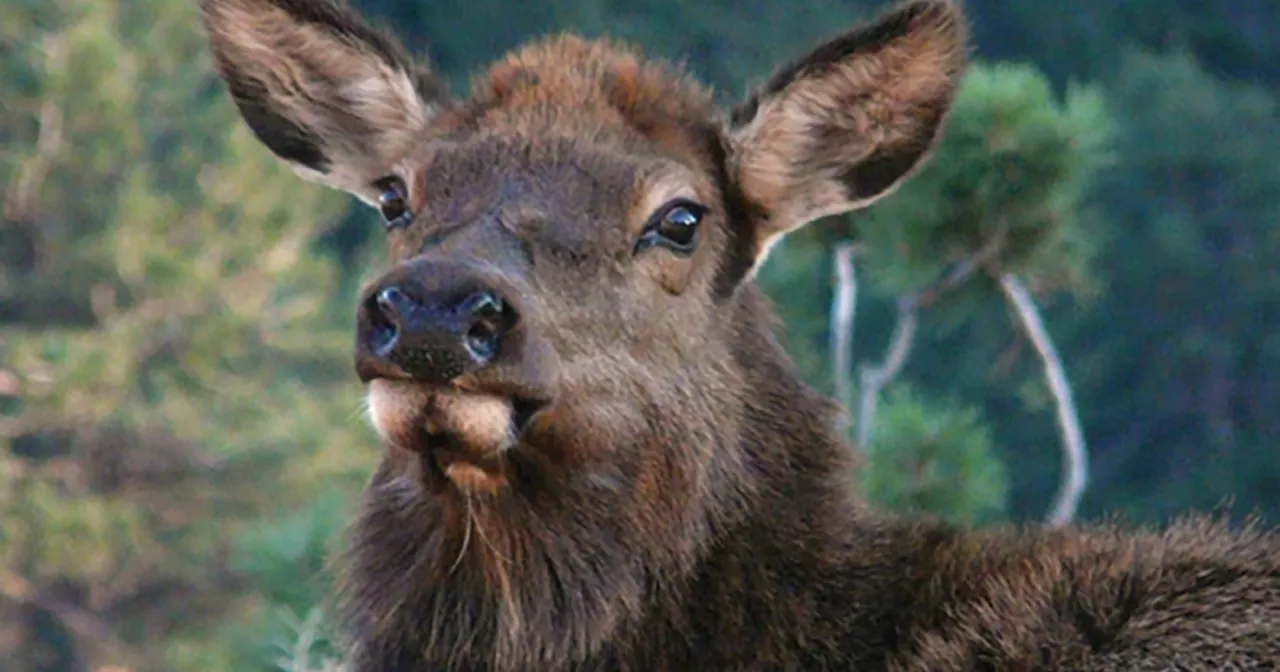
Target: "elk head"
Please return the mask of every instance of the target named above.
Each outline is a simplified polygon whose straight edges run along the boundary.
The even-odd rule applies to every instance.
[[[835,37],[781,68],[744,103],[722,112],[708,91],[672,68],[619,45],[562,35],[524,46],[488,69],[465,99],[453,99],[428,66],[346,8],[323,0],[201,0],[215,64],[247,123],[266,147],[310,181],[351,193],[380,211],[390,254],[389,269],[366,290],[358,308],[355,369],[368,390],[370,416],[388,446],[355,537],[352,572],[363,637],[401,648],[434,648],[444,660],[484,659],[504,669],[534,669],[586,658],[666,587],[678,584],[716,535],[749,512],[763,446],[789,413],[821,425],[826,407],[797,382],[785,355],[767,335],[770,314],[751,276],[780,236],[818,218],[865,207],[900,184],[926,158],[942,127],[965,60],[965,31],[958,9],[943,0],[922,0],[899,6],[874,23]],[[379,630],[399,618],[422,622],[411,634]]]

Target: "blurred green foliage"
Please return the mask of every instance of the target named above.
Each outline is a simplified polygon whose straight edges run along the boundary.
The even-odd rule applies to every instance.
[[[1094,233],[1084,220],[1082,202],[1097,171],[1109,162],[1113,125],[1098,87],[1070,86],[1060,104],[1047,78],[1027,64],[995,64],[971,68],[956,100],[948,130],[930,163],[897,193],[871,209],[857,227],[858,239],[865,244],[864,263],[873,286],[888,297],[920,290],[944,275],[950,265],[979,253],[989,245],[998,245],[999,266],[1005,271],[1023,274],[1040,286],[1087,288]]]
[[[28,601],[0,604],[0,623],[21,622],[24,610],[50,614],[64,635],[107,649],[76,651],[75,658],[104,656],[158,669],[226,667],[237,648],[209,649],[210,629],[253,608],[242,593],[246,579],[230,560],[239,535],[251,533],[265,515],[305,504],[327,487],[351,487],[374,451],[345,367],[351,337],[338,267],[311,248],[347,205],[343,197],[307,187],[265,154],[214,85],[193,5],[162,0],[132,0],[128,3],[70,0],[5,7],[6,27],[23,20],[26,34],[4,57],[5,130],[0,137],[0,183],[7,185],[0,279],[3,367],[21,388],[7,398],[0,463],[0,562],[14,599],[29,591]],[[40,647],[48,632],[18,643],[9,659],[20,669],[81,669]],[[89,633],[111,632],[105,642]]]
[[[351,504],[379,453],[349,363],[354,295],[383,254],[372,217],[349,198],[304,184],[255,143],[212,74],[192,3],[185,0],[9,0],[0,14],[0,519],[0,669],[71,672],[111,663],[138,670],[316,670],[333,653],[323,617],[330,588],[327,563]],[[1280,375],[1280,182],[1279,49],[1274,2],[1241,0],[1233,13],[1211,3],[1086,0],[1063,9],[1023,0],[970,0],[980,61],[966,80],[938,155],[913,181],[865,214],[818,223],[782,244],[760,274],[786,322],[785,338],[806,376],[823,390],[883,359],[899,301],[927,289],[990,248],[980,271],[918,312],[920,323],[903,373],[885,389],[858,482],[876,506],[929,512],[966,524],[1043,517],[1059,480],[1059,441],[1039,363],[993,283],[993,273],[1014,272],[1036,291],[1073,383],[1093,462],[1084,516],[1115,510],[1145,521],[1234,497],[1237,509],[1280,518]],[[751,3],[671,0],[435,3],[421,0],[366,0],[358,3],[402,33],[461,88],[468,72],[535,34],[563,29],[633,40],[654,54],[680,59],[732,101],[782,60],[870,11],[871,2]],[[832,246],[846,239],[857,243],[858,299],[851,370],[831,370]]]
[[[951,401],[940,402],[923,397],[906,385],[899,385],[887,394],[879,412],[876,435],[865,449],[865,460],[860,475],[860,487],[873,505],[901,512],[932,515],[957,524],[978,525],[999,521],[1007,512],[1008,477],[1006,467],[995,453],[990,430],[978,410],[972,407],[963,407]]]

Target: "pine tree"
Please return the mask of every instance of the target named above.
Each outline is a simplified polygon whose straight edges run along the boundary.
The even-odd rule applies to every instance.
[[[223,619],[251,619],[259,607],[241,591],[246,577],[232,562],[238,536],[264,514],[303,504],[332,483],[349,483],[364,470],[370,432],[358,415],[357,390],[339,364],[348,357],[350,328],[338,265],[310,249],[345,205],[343,199],[302,185],[258,145],[216,87],[192,3],[176,0],[57,0],[5,5],[4,31],[26,36],[6,43],[0,122],[0,185],[5,185],[4,227],[0,236],[0,359],[4,382],[0,451],[0,626],[14,648],[0,655],[25,670],[63,670],[110,662],[150,669],[216,669],[233,649],[211,644],[209,629]]]
[[[1000,330],[1031,333],[1038,346],[1053,348],[1025,285],[1042,292],[1060,290],[1087,291],[1095,240],[1085,218],[1089,182],[1108,161],[1113,126],[1096,88],[1072,87],[1060,103],[1044,76],[1031,67],[976,64],[965,79],[942,142],[926,167],[900,190],[855,219],[812,228],[785,246],[763,276],[775,292],[796,297],[802,277],[815,282],[813,259],[851,237],[856,254],[842,256],[855,264],[840,274],[878,299],[892,301],[891,332],[884,356],[865,356],[857,372],[857,413],[850,421],[866,454],[874,495],[884,505],[907,501],[939,503],[929,512],[964,521],[978,519],[970,510],[1004,510],[1005,505],[978,504],[1006,486],[990,444],[989,431],[970,407],[947,395],[934,401],[922,388],[892,396],[893,405],[877,412],[880,394],[904,373],[923,318],[942,335],[996,308],[1008,314]],[[1075,478],[1064,492],[1056,523],[1071,518],[1079,495],[1083,443],[1069,387],[1051,371],[1065,442],[1073,449],[1066,474]],[[791,299],[791,329],[813,343],[838,337],[811,317],[818,312],[812,302],[798,308]],[[981,476],[965,487],[947,479],[930,485],[923,464],[945,465],[947,460],[972,467]],[[837,390],[856,387],[838,378],[856,376],[851,366],[826,377]],[[958,505],[950,492],[968,487],[975,498],[970,506]],[[932,414],[955,427],[942,432],[922,423]],[[952,361],[981,361],[980,353],[954,353]],[[1022,379],[1043,386],[1043,376]],[[898,486],[891,486],[890,473],[898,473]],[[809,318],[797,326],[796,313]],[[1044,361],[1061,359],[1054,351]]]

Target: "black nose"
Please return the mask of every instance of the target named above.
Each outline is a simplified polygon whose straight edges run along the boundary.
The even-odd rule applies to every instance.
[[[515,313],[497,292],[487,289],[429,291],[410,281],[376,287],[363,302],[359,323],[357,368],[362,380],[377,377],[391,365],[413,379],[436,384],[444,384],[462,375],[485,367],[498,357],[504,337],[515,323]]]

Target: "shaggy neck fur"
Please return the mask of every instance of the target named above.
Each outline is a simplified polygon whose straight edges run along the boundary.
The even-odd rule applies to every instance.
[[[654,637],[666,641],[664,659],[693,645],[683,638],[701,622],[742,628],[704,610],[709,596],[757,602],[763,569],[791,573],[791,566],[842,554],[852,512],[850,451],[830,433],[835,407],[805,386],[768,328],[766,301],[754,286],[746,286],[735,296],[734,355],[739,374],[738,408],[719,408],[717,426],[738,428],[718,435],[703,427],[665,430],[676,435],[701,436],[715,443],[695,449],[671,439],[667,447],[710,456],[705,462],[669,463],[656,487],[679,490],[682,508],[668,521],[641,520],[618,499],[618,487],[647,487],[618,481],[593,485],[581,474],[557,473],[553,477],[575,479],[574,488],[559,487],[538,457],[525,455],[517,466],[531,489],[490,497],[475,495],[466,503],[422,495],[417,456],[389,455],[366,493],[363,511],[352,532],[343,604],[356,638],[356,670],[474,670],[644,669],[635,665],[655,655]],[[661,429],[634,446],[634,450],[662,451]],[[792,622],[799,614],[773,614],[759,621]],[[757,619],[774,608],[761,603]],[[767,394],[746,394],[744,390],[769,390]]]

